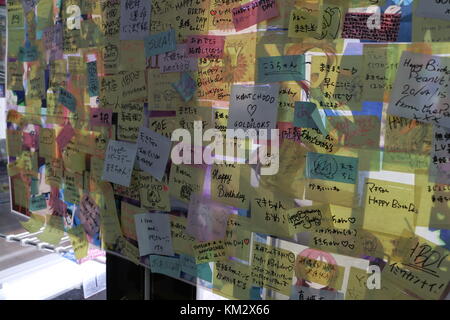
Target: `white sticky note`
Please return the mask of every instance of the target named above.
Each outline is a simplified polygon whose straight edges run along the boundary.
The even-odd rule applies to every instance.
[[[120,20],[120,40],[144,40],[145,37],[149,35],[150,22],[151,8],[151,2],[147,0],[136,0],[132,1],[120,1],[121,5]]]
[[[140,257],[150,254],[154,254],[172,256],[174,253],[172,243],[169,215],[165,214],[151,213],[146,213],[142,214],[138,214],[134,215]]]
[[[104,164],[103,171],[102,180],[109,181],[129,188],[133,168],[137,150],[137,145],[131,143],[113,140],[110,140],[106,151]]]
[[[450,82],[450,59],[448,58],[404,51],[402,55],[397,72],[395,83],[393,88],[387,113],[398,116],[423,122],[450,128],[450,102],[448,86]]]
[[[137,160],[141,169],[154,177],[160,181],[164,175],[166,166],[168,161],[172,143],[170,139],[151,130],[145,127],[141,127],[138,135],[137,144]]]
[[[227,129],[242,129],[247,132],[248,129],[255,129],[257,133],[262,129],[270,130],[276,127],[278,108],[279,84],[270,84],[265,85],[232,85],[229,114]]]
[[[450,20],[450,1],[446,0],[420,0],[416,8],[415,14],[420,17],[431,18],[435,19]]]

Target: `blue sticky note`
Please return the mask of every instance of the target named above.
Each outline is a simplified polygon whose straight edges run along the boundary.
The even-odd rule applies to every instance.
[[[42,210],[47,208],[47,206],[46,199],[44,195],[38,195],[40,196],[31,197],[30,200],[30,211],[37,211]]]
[[[146,57],[154,56],[157,55],[176,50],[176,45],[175,30],[171,28],[171,30],[153,35],[147,36],[144,41]]]
[[[38,54],[39,54],[36,46],[26,46],[24,47],[20,47],[19,49],[18,56],[18,60],[21,62],[30,62],[38,60]]]
[[[312,117],[312,113],[317,109],[316,104],[315,104],[311,102],[307,102],[299,101],[300,102],[295,102],[295,109],[293,125],[296,127],[303,128],[308,128],[319,129],[316,124],[313,118]]]
[[[197,276],[197,265],[195,259],[195,257],[189,255],[181,254],[180,253],[180,257],[181,271],[185,273],[186,273],[195,277]]]
[[[250,292],[250,300],[262,300],[261,295],[261,291],[262,291],[260,287],[251,287]]]
[[[150,255],[150,264],[151,272],[156,273],[164,274],[173,278],[180,278],[181,266],[179,258],[175,257],[170,257],[155,255]]]
[[[355,185],[358,174],[358,158],[348,157],[317,153],[309,152],[307,156],[306,174],[308,178],[315,179],[319,179],[332,181],[353,184]]]
[[[198,264],[197,267],[197,277],[208,282],[212,282],[212,272],[209,264],[208,262],[206,263]]]
[[[258,77],[257,81],[261,83],[275,82],[284,81],[298,81],[305,80],[305,59],[303,55],[293,55],[291,56],[284,56],[264,57],[258,58]]]
[[[60,88],[58,96],[58,103],[59,103],[68,108],[70,111],[75,112],[76,110],[76,98],[71,93],[66,90],[62,88]]]
[[[195,80],[187,73],[185,72],[181,74],[180,81],[176,83],[172,83],[173,88],[181,95],[185,102],[191,100],[196,90],[196,84]]]
[[[90,97],[97,96],[99,95],[99,82],[97,72],[97,61],[87,62],[87,72],[88,88],[88,92]]]
[[[323,135],[327,135],[328,133],[325,125],[323,121],[320,113],[315,103],[309,102],[305,102],[301,101],[295,103],[295,109],[293,125],[300,128],[311,128],[315,129],[320,130]]]

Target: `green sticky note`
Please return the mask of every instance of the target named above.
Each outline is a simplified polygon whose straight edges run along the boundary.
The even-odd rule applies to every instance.
[[[309,152],[307,156],[306,174],[309,179],[319,179],[332,181],[353,184],[355,185],[358,174],[358,158],[348,157],[317,153]]]
[[[40,196],[31,197],[30,200],[30,211],[37,211],[42,210],[47,208],[46,200],[44,195],[38,195]]]
[[[264,57],[258,58],[258,82],[263,83],[275,82],[288,81],[298,81],[305,80],[305,59],[303,55],[292,55],[288,56],[282,56]]]
[[[183,272],[193,276],[197,276],[197,267],[195,259],[195,257],[189,255],[181,254],[180,255],[181,272],[182,270]]]
[[[33,195],[37,195],[39,192],[39,180],[35,178],[32,178],[31,181],[31,194]]]
[[[156,273],[164,274],[173,278],[180,278],[181,266],[179,258],[162,256],[154,255],[150,255],[150,264],[151,272]]]
[[[197,265],[197,277],[208,282],[212,282],[212,272],[209,263],[203,263]]]
[[[38,60],[39,53],[37,47],[38,46],[26,46],[24,47],[20,47],[19,49],[18,56],[18,60],[21,62],[30,62]]]

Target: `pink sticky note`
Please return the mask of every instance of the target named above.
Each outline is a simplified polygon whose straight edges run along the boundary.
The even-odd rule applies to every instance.
[[[71,125],[70,124],[66,124],[56,139],[58,145],[61,152],[70,141],[75,134],[75,132]]]
[[[256,24],[262,21],[270,19],[278,16],[279,12],[275,0],[255,0],[240,6],[232,9],[233,21],[236,31],[240,31]]]
[[[91,111],[91,116],[90,120],[91,126],[111,126],[112,118],[112,111],[111,109],[101,108],[92,108]]]
[[[196,35],[188,38],[187,51],[188,57],[195,58],[212,58],[214,59],[223,57],[225,39],[223,36],[203,35]]]

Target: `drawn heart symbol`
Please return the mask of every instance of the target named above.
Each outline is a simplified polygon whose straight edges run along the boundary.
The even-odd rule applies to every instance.
[[[341,241],[342,246],[347,247],[348,247],[348,243],[349,245],[348,241]]]
[[[349,222],[353,224],[354,223],[356,222],[356,218],[352,217],[348,219]]]
[[[215,10],[211,10],[210,13],[211,15],[215,16],[217,13],[217,11]]]
[[[349,244],[349,246],[348,247],[353,250],[354,249],[354,245],[353,244]]]
[[[251,116],[253,116],[257,109],[257,105],[254,105],[250,104],[249,106],[248,104],[247,111],[250,115]]]
[[[247,245],[249,244],[249,239],[244,239],[244,244]]]

